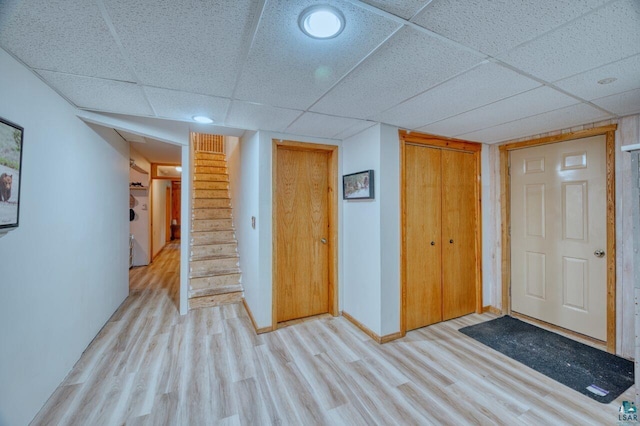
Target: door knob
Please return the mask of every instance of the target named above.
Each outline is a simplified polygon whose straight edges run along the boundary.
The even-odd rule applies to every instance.
[[[435,245],[435,242],[433,241],[431,241],[430,245],[433,246]]]
[[[604,257],[605,253],[604,250],[596,250],[594,253],[595,256],[599,258],[600,258]]]
[[[454,240],[453,242],[453,238],[452,240],[451,238],[449,242],[452,244],[453,244]]]
[[[322,244],[327,244],[327,240],[326,238],[322,238],[321,241]]]

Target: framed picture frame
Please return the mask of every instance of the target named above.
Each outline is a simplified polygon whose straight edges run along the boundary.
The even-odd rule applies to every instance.
[[[19,227],[20,196],[24,128],[5,119],[0,116],[0,233]]]
[[[343,175],[343,199],[346,200],[369,199],[375,199],[374,188],[374,170],[367,170],[347,175]]]

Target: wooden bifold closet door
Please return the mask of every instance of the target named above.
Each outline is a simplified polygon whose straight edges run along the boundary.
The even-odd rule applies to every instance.
[[[405,144],[405,181],[405,325],[407,331],[471,313],[476,310],[476,281],[477,181],[478,172],[476,156],[472,152],[456,151],[419,145]]]

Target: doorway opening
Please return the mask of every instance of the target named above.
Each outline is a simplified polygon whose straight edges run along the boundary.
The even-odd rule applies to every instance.
[[[520,313],[574,335],[602,342],[608,351],[614,353],[616,344],[616,286],[615,209],[615,125],[601,127],[499,146],[502,189],[502,307],[505,314]],[[589,321],[590,312],[601,312],[595,332],[581,328],[581,322]],[[600,167],[599,176],[589,176],[589,168]],[[546,174],[557,175],[553,181],[545,182]],[[546,247],[550,237],[557,238],[556,242]],[[524,298],[529,301],[534,310],[525,307]]]
[[[338,316],[337,265],[338,228],[337,222],[338,147],[334,146],[278,140],[273,140],[273,275],[272,326],[274,330],[278,328],[278,323],[327,313]]]
[[[180,272],[181,175],[182,147],[146,137],[117,130],[121,137],[129,143],[130,164],[129,193],[130,209],[129,213],[130,223],[129,247],[130,291],[142,290],[137,288],[138,284],[166,290],[177,308],[179,308],[180,280]],[[137,277],[142,275],[157,277],[155,283],[140,283]],[[153,274],[149,275],[149,268],[153,269]]]

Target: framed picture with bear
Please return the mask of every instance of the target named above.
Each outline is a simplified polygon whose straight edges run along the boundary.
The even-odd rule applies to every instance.
[[[22,162],[23,140],[24,129],[18,125],[0,117],[0,233],[18,227],[19,223],[20,190]]]

